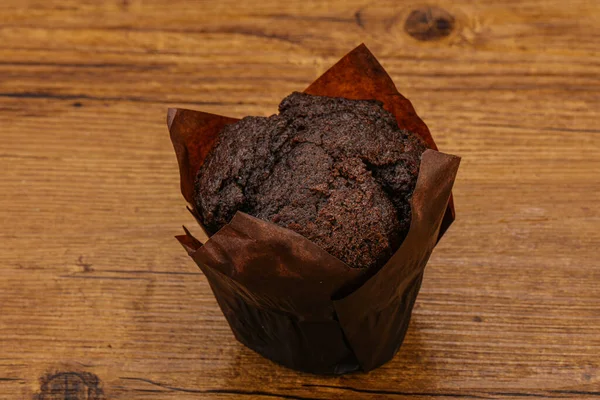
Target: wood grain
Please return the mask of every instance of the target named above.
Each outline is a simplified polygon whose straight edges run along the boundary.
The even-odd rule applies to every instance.
[[[441,399],[600,398],[600,192],[600,3],[594,0],[560,1],[556,0],[438,1],[427,6],[398,0],[275,1],[251,2],[201,2],[144,0],[64,1],[3,0],[0,4],[0,219],[0,399],[33,399],[57,373],[74,372],[63,379],[72,386],[94,374],[105,399]],[[373,373],[320,378],[287,370],[259,357],[235,341],[201,273],[173,238],[183,224],[194,227],[179,191],[178,170],[165,123],[166,107],[194,108],[235,117],[273,114],[280,99],[294,90],[302,90],[345,53],[365,41],[430,128],[441,150],[464,157],[454,192],[458,218],[431,258],[406,341],[394,360]],[[405,31],[406,19],[416,10],[434,22],[441,9],[453,18],[452,30],[418,40]]]

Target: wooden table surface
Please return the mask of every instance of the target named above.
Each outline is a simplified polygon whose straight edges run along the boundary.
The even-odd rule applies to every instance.
[[[554,0],[442,1],[425,5],[395,0],[301,0],[250,2],[239,1],[77,0],[49,1],[3,0],[0,4],[0,319],[0,399],[303,399],[600,398],[600,128],[600,3],[596,0]],[[178,168],[165,123],[166,107],[190,108],[237,117],[273,114],[284,95],[303,89],[332,64],[362,41],[372,50],[430,128],[441,150],[464,157],[454,191],[458,218],[431,257],[406,341],[394,360],[375,371],[338,377],[311,376],[278,366],[236,343],[204,277],[173,237],[181,232],[181,224],[194,225],[179,191]]]

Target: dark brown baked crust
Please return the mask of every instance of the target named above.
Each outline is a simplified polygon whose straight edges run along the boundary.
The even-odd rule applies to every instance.
[[[376,101],[352,100],[309,95],[295,92],[283,100],[279,107],[280,114],[269,117],[247,117],[225,128],[219,136],[219,140],[196,175],[194,199],[196,210],[211,235],[227,223],[238,210],[296,231],[352,267],[378,267],[385,263],[402,242],[410,226],[410,199],[416,183],[421,154],[428,148],[418,136],[398,128],[395,118]]]

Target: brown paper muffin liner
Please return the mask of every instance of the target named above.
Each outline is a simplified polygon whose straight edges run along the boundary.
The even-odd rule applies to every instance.
[[[365,46],[361,45],[345,56],[304,91],[309,94],[354,99],[375,99],[383,102],[384,108],[393,113],[400,127],[419,134],[431,147],[422,156],[419,174],[411,202],[412,216],[410,229],[402,245],[384,266],[378,270],[351,268],[304,237],[290,230],[238,211],[231,221],[203,244],[187,231],[177,238],[206,276],[217,300],[236,338],[242,343],[265,357],[290,368],[313,373],[338,374],[359,370],[368,371],[390,360],[398,350],[408,327],[413,306],[420,287],[426,263],[437,242],[454,219],[454,210],[451,200],[451,190],[461,158],[438,152],[429,131],[408,100],[398,93],[390,77]],[[182,195],[192,205],[195,175],[224,126],[236,122],[236,119],[190,110],[170,109],[167,121],[180,168]],[[202,225],[195,210],[189,209]]]

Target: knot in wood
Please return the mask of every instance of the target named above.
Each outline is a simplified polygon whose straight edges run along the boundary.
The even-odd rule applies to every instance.
[[[67,372],[60,372],[42,377],[41,382],[40,393],[34,398],[37,400],[104,400],[104,395],[102,390],[99,386],[100,381],[96,375],[89,373]]]
[[[455,27],[455,18],[447,11],[438,7],[422,7],[412,11],[408,16],[405,22],[404,28],[407,33],[414,38],[421,41],[430,41],[442,39],[450,34]]]

